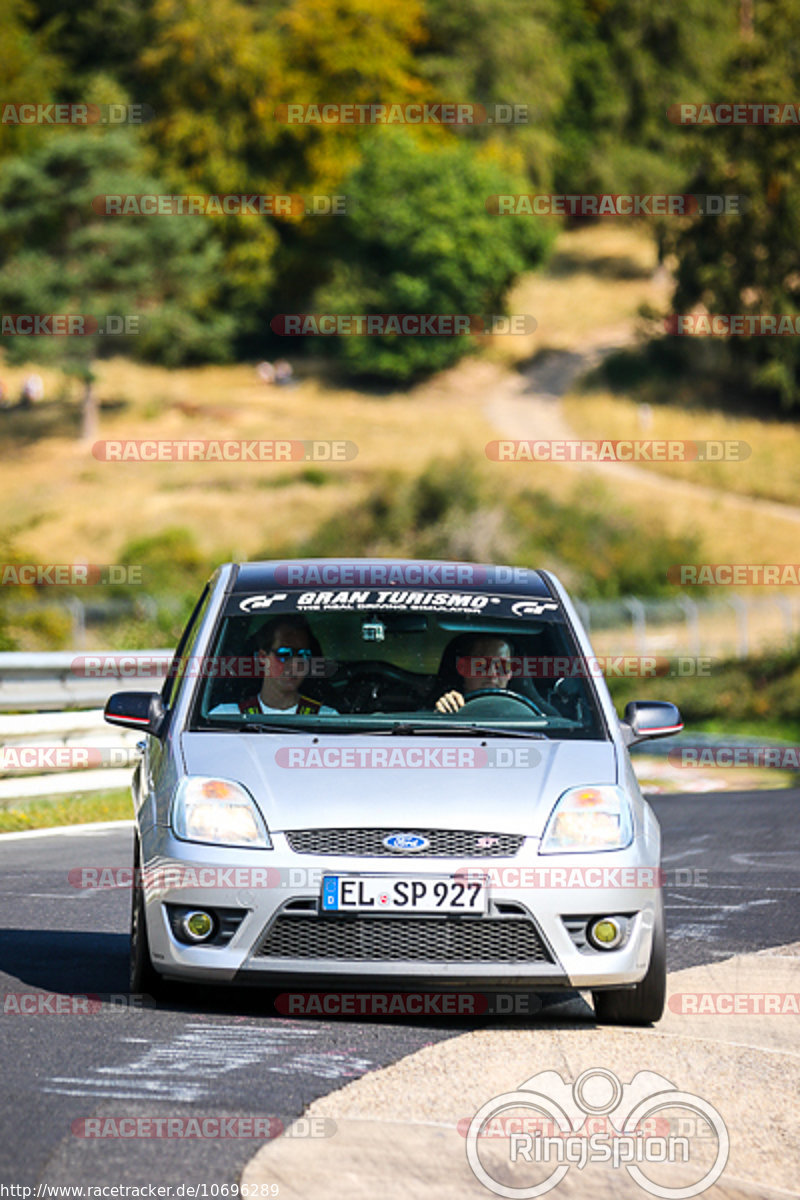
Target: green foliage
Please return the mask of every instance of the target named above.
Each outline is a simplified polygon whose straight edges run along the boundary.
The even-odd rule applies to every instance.
[[[64,64],[54,51],[55,33],[52,22],[44,20],[36,31],[32,28],[36,14],[36,6],[29,0],[5,0],[0,7],[0,114],[6,114],[5,106],[29,102],[46,103],[54,98],[64,81],[65,71]],[[47,134],[40,127],[9,122],[0,122],[0,158],[11,153],[28,151]]]
[[[185,528],[170,528],[154,535],[148,535],[127,543],[120,551],[118,560],[121,565],[141,567],[141,590],[151,595],[173,594],[177,591],[183,593],[194,590],[196,596],[210,571],[210,566],[197,546],[193,533]]]
[[[565,0],[557,6],[556,24],[561,50],[567,65],[571,85],[554,124],[559,150],[556,166],[557,188],[564,192],[658,193],[681,190],[686,168],[681,152],[686,142],[686,131],[667,122],[666,110],[672,103],[708,100],[716,95],[722,61],[736,31],[739,6],[726,0],[676,0],[663,6],[646,0]]]
[[[691,725],[713,724],[719,727],[738,726],[753,735],[782,723],[800,731],[800,643],[782,651],[742,660],[714,662],[708,675],[688,678],[661,677],[648,682],[645,689],[641,680],[620,677],[607,680],[616,707],[621,711],[630,700],[641,699],[647,695],[677,704],[691,735]]]
[[[100,216],[92,207],[94,199],[109,194],[143,194],[166,190],[140,167],[141,152],[129,131],[88,130],[72,133],[61,130],[58,138],[37,148],[28,158],[12,157],[0,162],[0,302],[5,312],[82,314],[96,317],[101,328],[108,314],[138,318],[138,334],[49,337],[11,336],[3,339],[11,361],[54,361],[85,380],[91,377],[91,362],[100,355],[120,351],[172,365],[202,357],[225,357],[232,328],[231,318],[214,308],[215,274],[222,255],[219,245],[200,224],[184,216]]]
[[[673,298],[673,311],[682,314],[702,303],[710,313],[800,315],[800,160],[797,153],[797,125],[734,125],[688,131],[698,163],[686,190],[695,193],[740,195],[746,199],[742,214],[698,216],[665,240],[667,247],[678,255],[677,285]],[[742,101],[794,101],[800,82],[800,60],[797,53],[800,19],[797,6],[784,0],[765,0],[755,7],[755,37],[741,42],[728,61],[721,95]],[[796,336],[760,337],[734,337],[727,343],[718,343],[719,370],[731,370],[763,397],[788,409],[800,404],[800,341]]]
[[[506,496],[496,478],[479,472],[473,463],[439,459],[415,477],[390,476],[372,490],[365,500],[328,520],[297,553],[301,556],[417,557],[504,563],[553,569],[582,599],[613,599],[623,595],[656,596],[677,591],[665,582],[665,563],[694,560],[701,552],[694,539],[674,537],[643,526],[634,515],[621,511],[602,487],[581,488],[569,503],[560,503],[540,490],[528,489]]]
[[[347,185],[348,213],[341,220],[331,281],[318,291],[313,309],[318,312],[349,313],[502,314],[506,293],[519,273],[542,262],[550,239],[546,227],[537,222],[504,220],[487,214],[483,201],[492,194],[519,190],[519,184],[490,162],[478,159],[467,145],[421,147],[408,136],[387,129],[365,147],[364,160]],[[403,381],[451,365],[472,348],[467,337],[447,337],[347,336],[334,343],[340,359],[353,373]]]
[[[0,807],[0,833],[11,832],[68,825],[130,819],[133,813],[131,793],[127,788],[112,791],[80,792],[80,780],[76,773],[75,792],[69,795],[37,798],[12,807]]]
[[[419,66],[439,100],[483,104],[491,115],[493,104],[526,105],[527,119],[516,124],[488,123],[455,128],[459,138],[490,146],[499,159],[526,173],[535,184],[544,188],[552,183],[553,166],[558,148],[553,125],[569,85],[566,57],[558,43],[553,0],[462,0],[457,5],[448,0],[426,0],[427,39],[417,52]]]

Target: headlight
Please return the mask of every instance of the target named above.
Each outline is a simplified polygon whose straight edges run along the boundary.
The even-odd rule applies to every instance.
[[[570,789],[561,796],[551,814],[544,832],[540,846],[540,853],[585,852],[622,849],[631,843],[633,832],[632,819],[629,801],[624,792],[616,786],[604,785]]]
[[[223,845],[271,849],[272,845],[264,822],[253,799],[242,785],[228,780],[189,775],[180,782],[173,802],[171,823],[175,835],[183,840]]]

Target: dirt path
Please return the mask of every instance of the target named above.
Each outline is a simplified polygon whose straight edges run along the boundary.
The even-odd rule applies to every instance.
[[[582,352],[559,350],[547,351],[516,374],[494,367],[495,378],[487,392],[492,398],[485,403],[484,411],[501,436],[514,439],[577,440],[580,436],[567,424],[560,401],[582,376],[611,352],[631,343],[632,339],[623,330],[599,331],[596,340]],[[751,517],[757,514],[775,520],[800,524],[800,507],[728,492],[702,484],[684,481],[644,467],[622,462],[582,463],[564,462],[564,466],[575,471],[601,471],[606,480],[625,480],[651,492],[657,492],[666,504],[672,497],[705,505],[712,504],[729,512],[732,523],[745,514]]]

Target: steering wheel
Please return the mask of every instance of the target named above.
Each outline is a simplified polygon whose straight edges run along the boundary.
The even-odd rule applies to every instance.
[[[506,699],[515,701],[527,707],[537,716],[545,716],[543,712],[530,698],[519,693],[496,687],[486,687],[464,694],[464,701],[465,705],[479,698],[488,696],[495,697],[502,697]]]

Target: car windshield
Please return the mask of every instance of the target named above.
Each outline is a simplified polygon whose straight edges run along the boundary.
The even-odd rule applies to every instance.
[[[401,733],[417,733],[593,739],[607,737],[590,672],[574,640],[560,603],[553,597],[479,592],[383,590],[292,591],[288,588],[278,595],[235,593],[227,598],[196,685],[190,728],[224,730]]]

